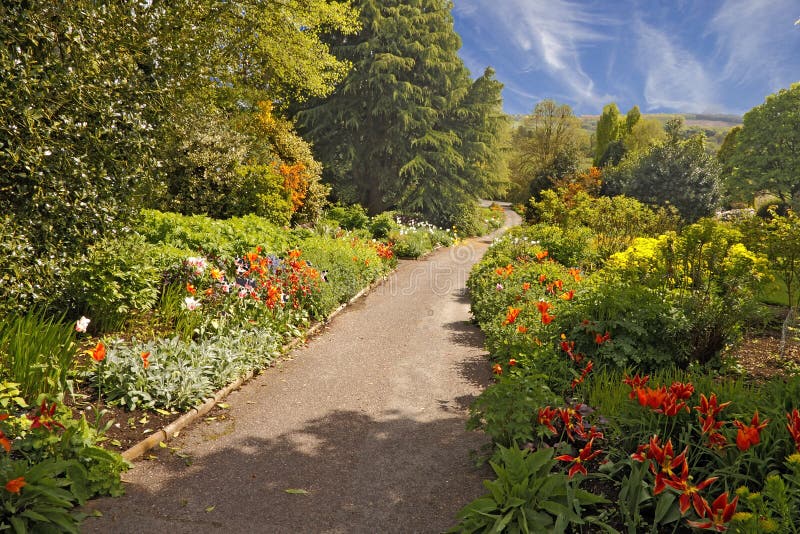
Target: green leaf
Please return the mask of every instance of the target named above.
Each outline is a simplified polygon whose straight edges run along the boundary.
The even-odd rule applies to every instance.
[[[291,489],[284,489],[285,493],[289,494],[293,494],[306,495],[310,493],[307,490],[303,489],[295,489],[289,488]]]

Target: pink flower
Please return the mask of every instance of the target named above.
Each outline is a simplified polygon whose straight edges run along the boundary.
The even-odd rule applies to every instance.
[[[496,290],[498,291],[502,291],[504,288],[502,284],[501,283],[497,283],[496,286]]]
[[[90,319],[89,319],[84,316],[83,316],[76,322],[75,329],[76,331],[80,333],[85,333],[90,322]]]

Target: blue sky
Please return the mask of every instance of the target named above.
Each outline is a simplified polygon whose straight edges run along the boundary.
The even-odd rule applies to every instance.
[[[510,113],[530,113],[537,102],[548,97],[571,105],[576,114],[597,114],[608,102],[616,101],[623,113],[636,103],[643,112],[679,111],[741,114],[764,101],[765,96],[800,80],[800,26],[794,24],[800,16],[800,0],[454,0],[455,27],[463,42],[461,55],[474,77],[482,74],[487,65],[495,68],[497,79],[504,83],[505,110]]]

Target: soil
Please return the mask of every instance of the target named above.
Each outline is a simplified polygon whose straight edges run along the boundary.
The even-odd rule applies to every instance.
[[[746,377],[755,380],[766,380],[800,370],[800,343],[795,341],[786,344],[783,356],[780,356],[781,332],[769,331],[763,333],[755,334],[745,338],[730,354],[731,358],[736,361]]]

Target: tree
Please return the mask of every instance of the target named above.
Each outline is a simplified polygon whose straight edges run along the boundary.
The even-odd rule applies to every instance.
[[[594,165],[598,166],[609,144],[621,137],[620,118],[619,109],[615,103],[610,103],[604,107],[601,115],[597,123]]]
[[[800,82],[767,97],[764,103],[755,107],[744,115],[742,129],[735,138],[735,147],[728,163],[734,167],[731,180],[738,190],[753,195],[760,192],[769,192],[779,197],[784,204],[797,206],[800,200],[800,131]]]
[[[627,176],[621,190],[627,195],[652,205],[673,205],[687,222],[693,222],[702,217],[712,215],[720,201],[719,172],[719,165],[715,157],[705,152],[703,135],[698,135],[686,140],[680,139],[679,129],[671,128],[666,141],[653,147],[645,154],[631,162],[625,169]]]
[[[632,131],[634,127],[638,124],[641,118],[641,113],[639,109],[638,105],[634,105],[627,113],[625,117],[625,135],[629,135]]]
[[[728,202],[732,202],[746,204],[752,199],[752,195],[744,190],[743,186],[734,177],[734,167],[732,162],[733,156],[736,150],[738,135],[741,132],[742,126],[737,126],[728,131],[717,153],[717,158],[720,164],[721,171],[720,175],[725,197]]]
[[[536,196],[541,190],[551,188],[554,182],[576,172],[579,168],[581,155],[588,145],[588,136],[580,125],[580,120],[574,116],[571,107],[565,104],[560,105],[552,100],[545,100],[536,104],[532,114],[525,117],[512,138],[513,154],[510,164],[513,180],[516,186],[515,200],[525,203],[532,196]]]
[[[658,143],[664,140],[666,135],[661,124],[657,119],[645,118],[635,123],[628,134],[624,138],[623,142],[627,153],[646,151],[649,147]]]
[[[362,30],[352,37],[333,32],[327,40],[338,59],[353,63],[353,68],[339,88],[327,99],[314,101],[299,113],[300,126],[314,142],[315,150],[325,165],[325,179],[331,183],[338,198],[349,202],[358,201],[373,214],[393,207],[416,211],[441,224],[450,223],[465,202],[472,201],[485,189],[485,174],[474,169],[485,156],[488,144],[479,142],[492,132],[500,88],[489,76],[471,85],[467,71],[458,55],[460,40],[453,27],[452,4],[443,0],[358,0],[355,4],[360,11]],[[489,101],[477,107],[475,94],[485,93]]]

